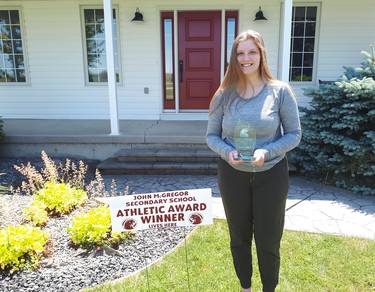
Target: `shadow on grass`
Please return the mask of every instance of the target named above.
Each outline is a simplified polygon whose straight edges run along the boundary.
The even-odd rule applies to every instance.
[[[375,257],[373,252],[375,248],[375,241],[356,238],[291,231],[285,231],[281,249],[282,261],[278,291],[369,291],[375,289]],[[233,268],[229,247],[228,231],[225,220],[215,220],[213,225],[199,227],[187,240],[187,255],[183,244],[173,252],[167,255],[163,259],[147,269],[118,281],[89,289],[84,291],[182,291],[240,291],[240,287]],[[253,289],[258,292],[262,289],[255,256],[254,262]],[[255,254],[255,246],[253,245],[253,254]]]

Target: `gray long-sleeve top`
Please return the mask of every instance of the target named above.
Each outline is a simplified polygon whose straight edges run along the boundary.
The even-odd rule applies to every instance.
[[[254,166],[250,163],[244,163],[231,166],[239,170],[250,172],[256,172],[268,170],[284,158],[286,153],[296,147],[300,142],[302,133],[301,128],[297,103],[294,95],[290,88],[286,83],[280,81],[276,81],[271,84],[266,84],[259,94],[249,99],[244,99],[237,95],[228,107],[225,103],[226,98],[221,102],[224,97],[221,92],[214,101],[210,110],[206,138],[207,144],[212,150],[220,155],[224,160],[228,161],[229,153],[234,150],[234,130],[239,120],[248,122],[256,129],[256,140],[255,149],[262,149],[265,154],[265,163],[261,166]]]

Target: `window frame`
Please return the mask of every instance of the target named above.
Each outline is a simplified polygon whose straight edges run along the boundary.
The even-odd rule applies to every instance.
[[[95,81],[90,81],[89,78],[88,55],[87,46],[87,42],[85,24],[85,10],[103,10],[104,13],[104,7],[101,5],[80,5],[81,25],[81,35],[83,52],[84,70],[85,86],[108,86],[108,81],[99,82]],[[116,36],[117,42],[114,43],[114,47],[115,53],[117,48],[117,55],[118,73],[119,77],[115,84],[122,85],[123,82],[121,60],[122,60],[121,56],[120,31],[119,8],[118,5],[112,5],[112,9],[115,11],[116,21]],[[116,66],[116,59],[115,64]],[[108,68],[107,73],[108,75]]]
[[[162,83],[163,91],[163,110],[174,110],[175,108],[176,97],[175,90],[175,82],[176,74],[175,69],[174,38],[174,11],[160,11],[161,24],[161,39],[162,61],[162,79],[163,85]],[[165,67],[166,61],[165,35],[165,28],[164,21],[167,20],[171,20],[172,24],[171,28],[172,32],[172,60],[171,59],[172,65],[172,91],[173,99],[167,99],[167,94],[166,65]]]
[[[22,44],[22,48],[23,64],[24,68],[25,80],[24,82],[0,82],[0,86],[29,86],[30,84],[30,78],[28,61],[27,48],[27,44],[25,35],[26,35],[25,31],[24,18],[22,7],[18,6],[3,6],[5,7],[0,7],[0,10],[5,11],[9,11],[7,12],[14,10],[18,11],[19,23],[21,32],[20,32]]]
[[[225,46],[224,51],[225,49],[224,55],[224,59],[225,59],[223,64],[224,68],[224,72],[226,72],[228,65],[229,65],[230,53],[232,46],[233,45],[228,46],[228,23],[229,19],[234,19],[235,21],[235,25],[234,30],[235,28],[234,35],[234,40],[238,34],[239,18],[239,11],[237,10],[225,10]],[[229,60],[228,57],[228,52],[229,54]]]
[[[315,31],[313,52],[312,69],[311,80],[306,81],[302,80],[298,81],[296,80],[292,80],[292,71],[293,65],[292,67],[293,58],[292,56],[295,51],[293,51],[293,24],[294,20],[292,18],[292,30],[290,36],[291,45],[289,55],[290,53],[289,69],[288,80],[290,84],[298,85],[309,84],[315,84],[317,80],[318,53],[319,43],[320,26],[321,10],[321,5],[318,3],[294,3],[292,7],[293,11],[296,8],[304,8],[315,7],[316,9]],[[306,36],[305,31],[303,37],[304,39]],[[305,25],[306,21],[305,19],[304,23]],[[304,67],[302,62],[302,68]]]

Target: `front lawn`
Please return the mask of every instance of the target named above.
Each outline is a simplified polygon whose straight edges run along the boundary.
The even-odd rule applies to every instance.
[[[276,291],[371,291],[375,290],[375,241],[371,240],[348,237],[303,232],[285,231],[282,243],[282,260],[279,285]],[[187,258],[184,244],[157,263],[147,269],[116,283],[108,283],[85,291],[138,291],[189,291],[189,286],[191,291],[223,291],[228,292],[241,290],[234,272],[229,247],[228,231],[225,220],[215,220],[213,225],[199,227],[186,241],[187,245]],[[253,291],[261,291],[261,286],[259,274],[256,267],[253,278]],[[186,261],[188,264],[188,274]],[[255,268],[257,263],[253,263]]]

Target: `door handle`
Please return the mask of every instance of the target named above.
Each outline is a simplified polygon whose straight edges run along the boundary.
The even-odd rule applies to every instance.
[[[179,78],[181,84],[183,81],[183,60],[180,60],[179,63]]]

